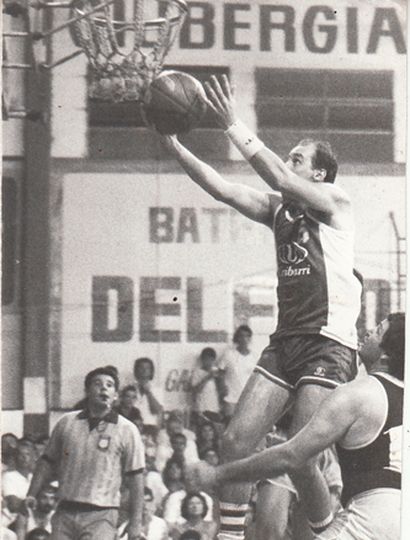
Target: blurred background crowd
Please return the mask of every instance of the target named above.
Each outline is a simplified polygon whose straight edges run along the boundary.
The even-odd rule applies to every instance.
[[[165,411],[160,399],[161,391],[155,385],[155,363],[150,357],[137,358],[132,366],[134,382],[120,388],[116,405],[118,412],[136,425],[144,441],[146,462],[145,475],[143,530],[146,540],[213,540],[216,535],[218,520],[218,506],[215,502],[216,493],[188,492],[184,481],[184,468],[188,464],[202,459],[215,466],[219,463],[221,434],[228,423],[244,386],[257,361],[257,357],[252,350],[252,329],[242,324],[234,333],[233,344],[220,355],[211,347],[206,347],[199,352],[191,377],[190,390],[185,410]],[[2,439],[2,539],[43,540],[49,537],[51,530],[51,519],[58,502],[58,485],[56,481],[44,486],[37,498],[35,510],[24,508],[23,502],[26,497],[36,462],[47,448],[49,433],[27,433],[20,440],[12,433],[4,433]],[[297,493],[288,477],[284,476],[269,480],[256,485],[248,518],[248,536],[253,539],[253,523],[258,522],[259,532],[265,529],[264,538],[274,540],[297,538],[308,539],[310,534],[298,512]],[[330,449],[323,459],[323,467],[336,507],[339,503],[341,488],[340,471],[334,454]],[[288,413],[261,444],[259,448],[285,441],[289,417]],[[126,528],[129,515],[129,493],[124,484],[118,527],[119,538],[127,539]],[[73,410],[87,409],[87,398],[73,405]]]

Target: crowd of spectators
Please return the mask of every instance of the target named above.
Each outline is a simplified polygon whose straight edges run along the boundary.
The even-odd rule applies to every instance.
[[[120,388],[117,406],[118,412],[136,425],[144,441],[146,461],[143,524],[143,533],[146,540],[212,540],[217,537],[218,509],[214,493],[188,492],[184,481],[184,468],[188,464],[202,459],[215,466],[219,463],[221,434],[229,420],[243,387],[257,360],[251,349],[252,332],[248,326],[241,326],[235,332],[233,345],[219,357],[213,348],[207,347],[200,351],[192,373],[190,402],[192,406],[189,411],[165,411],[154,384],[155,366],[150,358],[138,358],[134,364],[134,383]],[[37,498],[35,510],[27,508],[23,505],[36,461],[43,453],[48,441],[48,435],[30,435],[20,439],[10,433],[2,435],[2,538],[12,540],[47,539],[51,531],[51,520],[58,501],[58,483],[54,482],[43,487]],[[272,519],[273,510],[264,511],[263,495],[270,491],[271,500],[278,491],[279,496],[294,503],[293,496],[286,497],[278,490],[278,484],[255,487],[254,512],[249,515],[250,531],[256,510],[264,521]],[[125,485],[122,492],[119,522],[119,537],[127,540],[126,530],[130,497]],[[276,517],[278,523],[288,517],[288,508]],[[88,402],[84,399],[75,405],[73,409],[84,409]],[[292,494],[289,482],[279,486]],[[279,534],[275,537],[271,535],[272,540],[282,538]],[[259,507],[257,503],[258,491],[260,495]]]

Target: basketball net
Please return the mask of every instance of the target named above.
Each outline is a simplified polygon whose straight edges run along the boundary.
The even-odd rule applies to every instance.
[[[140,100],[149,84],[160,72],[165,58],[179,32],[187,11],[185,0],[167,0],[163,17],[148,21],[144,21],[144,0],[132,0],[134,11],[131,21],[114,21],[112,5],[116,0],[75,0],[72,8],[73,22],[70,26],[73,42],[83,50],[89,61],[89,98],[114,102]],[[122,44],[128,45],[128,51]]]

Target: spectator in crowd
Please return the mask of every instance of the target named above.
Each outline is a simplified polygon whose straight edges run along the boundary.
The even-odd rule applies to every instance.
[[[29,488],[36,457],[36,453],[34,445],[29,441],[25,439],[18,440],[15,456],[15,470],[6,471],[2,476],[2,497],[4,505],[2,509],[2,523],[7,527],[16,520],[18,512],[27,494]]]
[[[168,492],[167,494],[177,491],[185,489],[184,476],[183,468],[180,462],[175,460],[174,461],[172,458],[167,461],[163,471],[162,476],[163,482]]]
[[[49,539],[51,535],[50,534],[47,530],[41,528],[38,528],[34,529],[28,533],[25,540],[45,540]]]
[[[224,413],[227,420],[231,418],[235,407],[240,395],[258,360],[258,358],[251,349],[252,331],[247,325],[240,325],[234,333],[233,340],[234,346],[226,350],[223,354],[220,360],[219,367],[224,373],[224,384],[225,388],[224,405]]]
[[[128,419],[133,415],[135,410],[137,410],[141,416],[139,409],[135,405],[137,397],[137,391],[135,385],[128,385],[121,389],[119,398],[118,409],[119,414],[123,416]]]
[[[201,459],[203,459],[203,455],[209,450],[213,450],[218,453],[219,451],[219,435],[218,431],[213,423],[209,421],[207,421],[200,424],[197,430],[196,441],[198,453]]]
[[[152,386],[152,382],[154,378],[155,371],[154,362],[149,358],[143,357],[135,360],[134,367],[134,371],[136,394],[136,398],[134,404],[140,411],[144,422],[144,428],[146,432],[150,433],[155,437],[162,422],[162,416],[163,408],[157,395]]]
[[[12,433],[4,433],[1,438],[1,446],[2,468],[2,473],[6,472],[6,471],[15,469],[15,463],[16,451],[18,443],[18,438]]]
[[[221,421],[221,404],[223,396],[223,388],[222,371],[218,368],[216,351],[212,347],[207,347],[202,350],[199,359],[199,365],[194,368],[191,380],[191,391],[192,395],[194,423],[198,426],[202,417],[210,418],[215,421]]]
[[[208,506],[206,498],[198,492],[187,493],[181,503],[181,515],[183,519],[183,523],[177,524],[171,531],[171,536],[173,540],[178,540],[183,532],[190,530],[195,530],[199,532],[203,540],[214,540],[217,530],[216,523],[204,519],[208,512]]]
[[[168,491],[167,487],[165,485],[161,474],[155,469],[150,468],[146,467],[145,472],[145,486],[151,490],[153,494],[153,501],[156,515],[161,509],[162,502]],[[147,462],[147,456],[146,459]]]
[[[27,508],[27,512],[25,514],[21,513],[17,517],[15,530],[17,535],[18,540],[25,540],[27,533],[35,529],[41,528],[51,533],[51,519],[54,514],[57,501],[57,488],[51,484],[49,484],[42,487],[36,499],[36,504],[34,508]]]
[[[34,443],[35,446],[37,459],[41,457],[42,456],[49,441],[49,436],[45,434],[43,434],[36,437]]]
[[[116,530],[120,500],[120,488],[122,480],[126,481],[130,494],[130,522],[128,526],[129,540],[139,540],[141,529],[143,498],[143,471],[145,463],[143,447],[140,434],[134,425],[115,411],[113,405],[118,395],[119,381],[117,371],[107,366],[98,368],[88,373],[85,379],[87,409],[68,413],[62,416],[55,426],[45,453],[39,461],[36,468],[25,503],[27,508],[32,508],[43,485],[50,480],[57,469],[59,485],[59,506],[53,518],[52,529],[52,540],[79,540],[86,537],[108,540],[116,538]]]
[[[147,540],[167,540],[169,536],[168,531],[168,526],[165,520],[159,517],[154,515],[156,510],[153,492],[148,488],[146,487],[144,491],[144,499],[143,522],[143,534]]]
[[[184,433],[176,433],[170,436],[170,441],[173,452],[171,459],[178,461],[181,465],[183,467],[190,462],[189,458],[187,459],[186,453],[187,443],[187,439]],[[194,462],[200,459],[195,457]]]
[[[142,524],[141,540],[168,540],[169,537],[168,532],[168,526],[165,520],[155,515],[155,505],[152,491],[148,487],[144,487],[144,502]],[[126,520],[120,523],[118,530],[118,538],[121,540],[128,540],[127,529],[127,522]]]
[[[157,440],[158,445],[157,449],[156,460],[157,466],[159,471],[162,471],[166,462],[172,455],[174,451],[171,445],[171,441],[170,439],[173,435],[181,433],[185,435],[186,439],[185,459],[187,463],[193,463],[199,460],[198,454],[195,441],[196,438],[194,433],[190,430],[184,428],[183,417],[179,411],[171,411],[166,421],[165,429],[160,430]]]
[[[213,466],[217,466],[220,462],[219,455],[216,451],[210,448],[205,451],[201,457],[201,459]]]

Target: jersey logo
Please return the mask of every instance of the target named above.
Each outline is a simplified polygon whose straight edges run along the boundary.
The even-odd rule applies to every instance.
[[[324,367],[320,366],[317,366],[313,374],[314,376],[323,377],[326,375],[326,369]]]
[[[301,246],[297,242],[293,242],[288,244],[283,244],[278,247],[278,256],[281,262],[285,264],[298,264],[305,260],[308,256],[308,252],[307,249]]]

